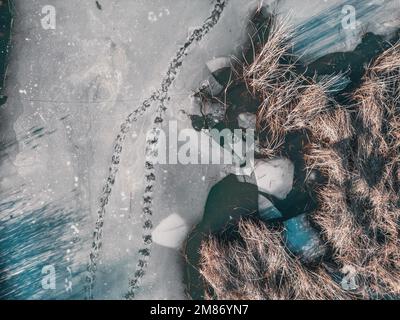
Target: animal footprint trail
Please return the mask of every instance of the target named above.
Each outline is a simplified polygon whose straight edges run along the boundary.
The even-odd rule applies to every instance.
[[[182,65],[184,57],[188,54],[190,46],[195,42],[201,41],[206,34],[217,24],[226,5],[229,0],[217,0],[210,15],[201,26],[193,30],[187,40],[179,49],[171,62],[158,90],[154,91],[139,107],[130,113],[120,127],[120,131],[116,138],[114,145],[114,151],[112,157],[108,175],[100,197],[98,213],[93,234],[93,240],[88,262],[85,290],[87,299],[93,299],[93,291],[98,261],[102,244],[103,229],[106,210],[105,210],[110,198],[113,186],[119,169],[119,165],[125,139],[133,124],[154,102],[158,101],[159,103],[154,121],[155,127],[159,126],[163,121],[162,115],[166,109],[165,103],[169,100],[168,92],[171,85],[175,79],[178,71]],[[142,216],[144,220],[143,227],[143,246],[139,251],[140,258],[135,271],[134,276],[130,281],[130,289],[125,298],[134,298],[134,292],[138,285],[140,279],[144,276],[150,254],[152,222],[151,223],[153,195],[155,179],[154,168],[154,162],[151,160],[153,151],[156,149],[159,135],[155,134],[154,139],[146,140],[145,191],[143,199]]]

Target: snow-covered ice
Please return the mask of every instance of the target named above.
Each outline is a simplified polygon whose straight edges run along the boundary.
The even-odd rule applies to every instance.
[[[267,160],[259,160],[255,162],[255,166],[254,170],[256,181],[259,191],[261,191],[272,195],[280,199],[285,199],[291,190],[293,185],[294,167],[293,163],[289,160],[284,158],[279,159]]]

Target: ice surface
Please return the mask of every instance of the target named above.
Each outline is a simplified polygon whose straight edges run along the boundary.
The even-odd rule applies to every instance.
[[[251,129],[255,130],[256,128],[256,117],[254,114],[246,112],[247,113],[242,113],[238,115],[238,121],[239,127],[246,129]]]
[[[280,199],[284,199],[291,190],[293,185],[294,166],[290,160],[284,158],[280,159],[275,159],[266,161],[264,160],[259,160],[255,162],[255,167],[254,171],[258,188],[260,192],[261,191],[272,195]]]

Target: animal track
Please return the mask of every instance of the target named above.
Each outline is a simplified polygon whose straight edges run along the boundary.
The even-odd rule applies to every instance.
[[[129,292],[124,296],[128,299],[134,298],[134,292],[138,287],[140,279],[144,276],[151,250],[151,246],[152,242],[151,233],[153,226],[151,222],[154,186],[156,180],[153,159],[158,141],[158,131],[157,127],[163,122],[163,114],[166,109],[165,105],[169,98],[168,93],[171,85],[175,79],[178,71],[182,65],[184,57],[188,54],[190,46],[195,42],[200,41],[216,24],[219,20],[228,0],[217,0],[210,15],[201,26],[193,30],[184,44],[180,47],[175,56],[170,63],[167,71],[162,81],[160,89],[154,91],[148,99],[144,100],[142,104],[130,114],[122,124],[118,135],[114,144],[114,150],[109,169],[109,173],[102,191],[95,228],[93,234],[93,240],[87,269],[88,273],[85,286],[86,296],[89,299],[93,299],[93,290],[98,260],[102,244],[103,229],[105,213],[105,209],[109,201],[118,170],[124,142],[127,134],[135,121],[157,100],[158,105],[154,122],[153,136],[150,136],[146,141],[145,186],[145,190],[143,198],[142,215],[144,221],[142,226],[143,230],[142,238],[143,242],[143,246],[138,252],[140,256],[133,278],[129,280]]]

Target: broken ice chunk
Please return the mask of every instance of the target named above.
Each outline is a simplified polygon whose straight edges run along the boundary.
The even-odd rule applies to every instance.
[[[273,219],[281,218],[283,216],[282,215],[279,210],[276,209],[273,205],[270,200],[269,200],[265,197],[261,195],[258,195],[258,206],[259,218],[264,221],[267,221]]]
[[[166,218],[162,220],[158,226],[153,230],[152,234],[152,238],[154,242],[162,246],[173,248],[180,248],[186,236],[189,229],[185,221],[177,214],[175,213],[170,215]]]
[[[343,290],[350,291],[356,290],[360,287],[359,286],[357,282],[357,271],[354,266],[346,264],[347,265],[344,265],[341,271],[344,275],[341,282],[341,286]]]
[[[285,199],[291,190],[293,185],[294,167],[292,163],[289,159],[283,158],[279,158],[267,161],[263,160],[259,160],[255,162],[255,166],[254,171],[259,191],[267,193],[272,195],[280,199]]]
[[[278,210],[273,206],[272,206],[268,208],[267,208],[262,211],[259,211],[259,218],[264,221],[268,221],[270,220],[282,218],[282,215],[280,211]]]

